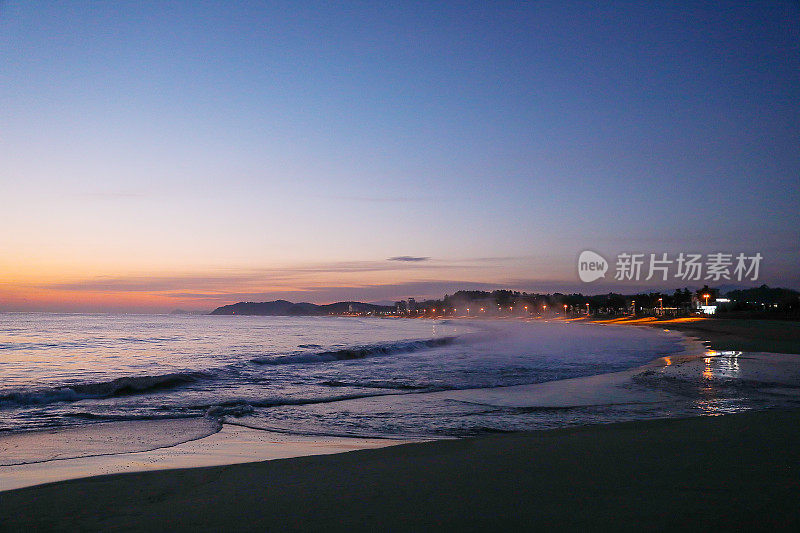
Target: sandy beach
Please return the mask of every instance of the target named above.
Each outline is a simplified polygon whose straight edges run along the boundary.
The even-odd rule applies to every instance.
[[[659,327],[664,327],[696,337],[707,339],[710,343],[711,347],[717,350],[732,350],[800,354],[800,322],[791,321],[741,319],[702,319],[691,321],[684,321],[677,319],[658,324]]]
[[[349,438],[330,436],[305,436],[252,429],[224,423],[218,431],[207,436],[175,445],[156,448],[151,450],[92,454],[92,445],[101,444],[107,446],[109,439],[134,440],[138,434],[136,424],[120,424],[105,424],[44,433],[38,432],[25,432],[0,438],[0,455],[6,463],[0,462],[0,492],[52,482],[94,476],[130,472],[225,465],[324,454],[329,454],[401,444],[402,440]],[[54,457],[50,460],[20,463],[25,460],[27,452],[34,451],[41,457],[41,449],[49,446],[67,457]],[[59,441],[65,438],[72,440],[68,447]],[[142,431],[151,432],[151,426]]]
[[[678,331],[690,336],[707,341],[711,348],[717,350],[731,350],[763,352],[800,354],[800,322],[783,320],[729,319],[716,319],[700,317],[669,319],[657,319],[653,317],[632,318],[626,318],[607,320],[594,320],[598,323],[615,325],[648,326]]]
[[[677,406],[672,418],[575,427],[464,439],[406,443],[391,440],[293,436],[253,430],[225,423],[219,433],[164,449],[0,467],[0,481],[8,490],[0,493],[0,531],[43,530],[289,530],[546,529],[707,529],[732,528],[794,530],[799,524],[800,410],[782,408],[754,412],[743,400],[786,398],[789,406],[800,397],[800,366],[795,355],[765,352],[777,342],[789,352],[797,353],[796,323],[728,322],[698,321],[679,322],[629,321],[625,324],[690,330],[698,339],[688,342],[686,352],[629,371],[498,389],[459,390],[347,401],[349,410],[381,408],[379,402],[408,402],[409,408],[425,410],[430,402],[453,401],[517,410],[566,410],[595,405],[645,419],[651,406]],[[738,352],[740,345],[763,351]],[[684,417],[695,412],[720,416]],[[679,411],[679,400],[692,409]]]
[[[714,417],[641,422],[404,445],[382,449],[238,465],[96,477],[0,493],[0,531],[18,531],[34,529],[148,531],[244,531],[282,530],[341,531],[447,529],[475,530],[530,529],[701,530],[705,529],[794,530],[800,527],[799,468],[800,411],[771,411]]]

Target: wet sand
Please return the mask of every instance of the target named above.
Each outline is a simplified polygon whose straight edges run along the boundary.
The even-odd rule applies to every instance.
[[[313,455],[328,454],[388,446],[408,442],[400,440],[353,438],[329,436],[320,437],[288,434],[252,429],[224,423],[217,433],[174,445],[139,451],[123,451],[117,443],[109,444],[109,440],[134,439],[139,434],[162,429],[127,423],[94,425],[58,431],[21,433],[0,437],[0,491],[9,490],[63,480],[117,473],[224,465]],[[42,448],[54,450],[56,458],[29,463],[27,455],[42,456]],[[61,442],[65,437],[73,441],[68,446]],[[93,445],[99,453],[91,454]]]
[[[40,530],[203,531],[323,530],[328,531],[455,529],[471,530],[534,529],[582,530],[637,529],[722,530],[726,529],[797,530],[800,521],[800,411],[764,411],[714,417],[639,422],[403,445],[374,450],[237,465],[95,477],[0,493],[0,531]]]
[[[714,349],[800,354],[800,322],[796,321],[735,319],[702,319],[695,321],[682,321],[678,319],[658,325],[709,341]]]

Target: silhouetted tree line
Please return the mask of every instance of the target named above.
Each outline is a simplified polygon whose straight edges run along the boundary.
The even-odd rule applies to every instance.
[[[629,313],[635,304],[637,310],[655,310],[660,307],[674,309],[680,314],[689,313],[696,303],[718,304],[718,312],[732,317],[738,312],[796,316],[800,307],[800,292],[789,289],[762,287],[752,289],[730,291],[725,296],[732,301],[728,303],[715,302],[720,296],[720,290],[706,286],[695,291],[685,288],[671,292],[652,292],[632,294],[611,293],[598,295],[551,293],[531,293],[509,290],[481,291],[477,290],[459,291],[441,299],[420,301],[416,303],[418,313],[436,311],[440,315],[456,310],[463,315],[469,307],[471,315],[482,311],[488,314],[535,314],[562,313],[572,314],[589,312],[609,315]]]
[[[725,296],[732,301],[720,304],[717,313],[720,318],[735,318],[744,316],[751,317],[776,318],[786,318],[795,319],[800,318],[800,292],[784,288],[771,288],[765,285],[759,287],[743,290],[736,290],[728,292]]]

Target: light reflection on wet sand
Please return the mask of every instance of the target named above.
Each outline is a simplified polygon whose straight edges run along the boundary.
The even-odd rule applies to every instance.
[[[688,361],[670,369],[667,363],[660,374],[665,378],[662,383],[656,383],[652,380],[638,379],[640,383],[644,382],[651,386],[669,390],[676,395],[676,401],[683,399],[693,400],[694,407],[701,414],[716,415],[761,408],[780,407],[792,407],[800,405],[800,357],[787,354],[755,353],[728,351],[706,350],[704,354],[694,361]],[[780,389],[781,399],[776,399],[775,389]]]

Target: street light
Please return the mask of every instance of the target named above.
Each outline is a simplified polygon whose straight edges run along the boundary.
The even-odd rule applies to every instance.
[[[708,306],[708,300],[710,296],[711,295],[707,293],[702,295],[705,300],[705,305]]]
[[[566,318],[567,313],[567,309],[568,305],[566,304],[563,305],[564,309],[564,314]]]

